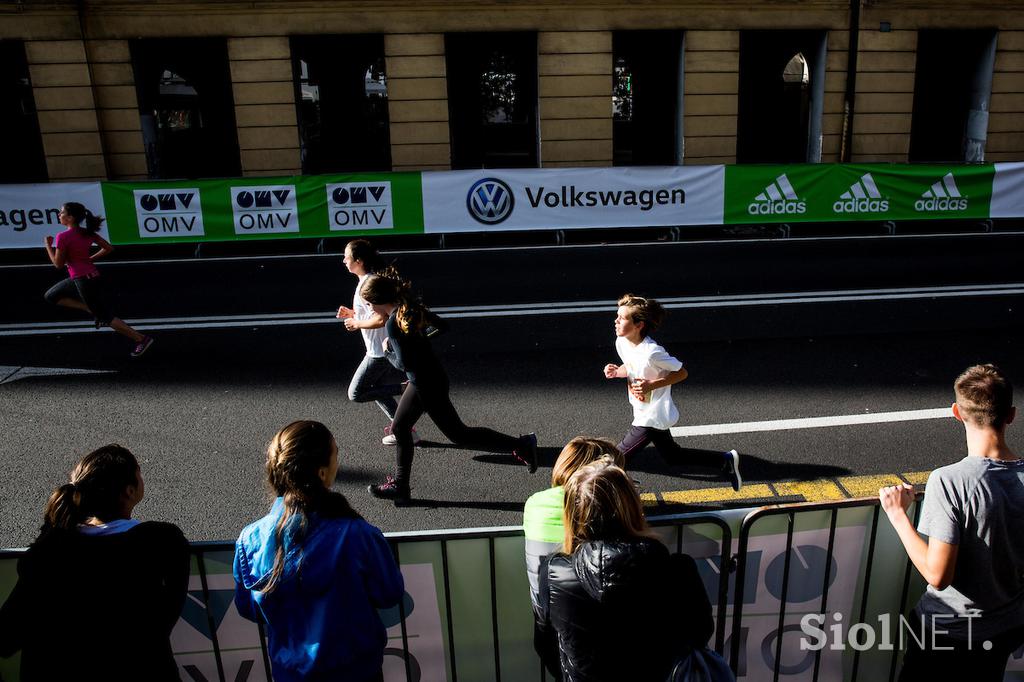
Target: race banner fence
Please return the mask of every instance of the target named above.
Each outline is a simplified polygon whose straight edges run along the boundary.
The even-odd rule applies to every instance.
[[[801,682],[890,681],[895,679],[904,644],[916,626],[910,611],[924,588],[890,524],[880,516],[877,498],[807,505],[788,505],[722,513],[702,513],[650,519],[659,537],[671,551],[693,556],[715,612],[716,630],[709,644],[729,660],[740,682]],[[380,613],[388,633],[384,670],[385,682],[548,680],[533,649],[532,611],[524,560],[522,530],[510,528],[387,535],[405,578],[406,594],[400,606]],[[197,543],[193,545],[192,574],[182,615],[170,638],[182,680],[271,680],[263,627],[242,618],[233,605],[232,543]],[[14,588],[18,551],[0,552],[0,603]],[[1024,682],[1024,647],[1011,655],[1005,682]],[[18,655],[0,661],[0,679],[18,680]]]
[[[56,217],[62,202],[78,201],[108,220],[105,234],[113,244],[191,243],[390,234],[433,234],[599,228],[672,227],[760,224],[1011,218],[1024,218],[1024,162],[974,165],[817,164],[525,169],[382,173],[170,181],[66,183],[0,186],[0,249],[38,248],[47,236],[63,229]]]

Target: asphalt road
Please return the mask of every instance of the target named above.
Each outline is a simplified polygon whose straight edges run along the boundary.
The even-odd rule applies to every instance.
[[[263,448],[276,429],[298,417],[322,420],[338,439],[342,463],[337,486],[369,520],[387,531],[517,524],[525,497],[547,485],[551,465],[564,442],[578,434],[620,437],[631,421],[622,385],[601,378],[602,365],[613,360],[613,299],[625,289],[660,297],[1002,283],[1012,282],[1020,259],[1018,239],[990,236],[977,239],[920,240],[745,246],[659,244],[627,247],[516,250],[399,255],[399,261],[436,306],[609,300],[607,309],[458,319],[438,343],[452,379],[453,399],[465,421],[514,433],[538,432],[543,466],[533,477],[506,455],[471,452],[450,447],[426,418],[414,468],[413,506],[398,509],[369,497],[364,487],[394,469],[394,450],[379,444],[385,418],[374,405],[347,402],[346,384],[362,353],[361,341],[335,323],[162,330],[151,352],[137,361],[127,359],[128,342],[103,332],[0,336],[0,411],[0,467],[0,547],[21,546],[32,541],[46,497],[83,453],[108,442],[121,442],[141,457],[147,496],[136,512],[139,518],[173,520],[194,540],[232,539],[243,525],[266,512],[270,499],[262,480]],[[954,375],[972,362],[997,361],[1013,376],[1022,377],[1020,294],[736,306],[716,305],[675,309],[657,339],[688,364],[692,377],[673,391],[685,426],[948,407]],[[124,317],[160,318],[187,315],[328,311],[350,300],[354,279],[342,272],[337,257],[107,266],[118,280]],[[809,480],[839,476],[928,470],[962,456],[962,432],[951,419],[683,438],[685,448],[741,451],[747,483]],[[55,277],[53,270],[22,268],[0,270],[8,285],[6,320],[20,322],[75,320],[37,304],[37,296]],[[656,493],[727,485],[703,473],[668,466],[649,448],[628,464],[645,491]],[[96,371],[103,373],[30,376],[39,367]]]

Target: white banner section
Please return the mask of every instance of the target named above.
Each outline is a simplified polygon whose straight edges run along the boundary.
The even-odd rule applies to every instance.
[[[95,214],[101,216],[105,214],[100,182],[87,183],[51,183],[12,185],[0,185],[0,249],[13,248],[42,248],[46,235],[54,235],[66,228],[60,224],[58,216],[60,208],[65,202],[79,202]],[[108,238],[105,224],[99,232],[102,237]]]
[[[519,230],[723,224],[725,166],[693,167],[534,169],[503,170],[493,169],[446,172],[426,172],[422,173],[425,233]]]
[[[990,218],[1003,218],[1024,217],[1024,163],[1019,162],[1011,163],[996,163],[993,182],[993,190],[990,208]]]

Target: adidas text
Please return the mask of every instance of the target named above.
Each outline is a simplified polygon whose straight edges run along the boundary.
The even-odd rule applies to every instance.
[[[860,199],[841,200],[834,203],[832,208],[835,213],[879,213],[889,211],[889,201],[886,199],[871,199],[866,198]]]
[[[798,214],[804,214],[806,211],[806,202],[802,201],[795,202],[791,201],[777,201],[773,202],[753,202],[748,205],[748,213],[752,215]]]
[[[914,207],[916,211],[962,211],[968,209],[968,203],[967,198],[940,198],[920,199],[915,202]]]

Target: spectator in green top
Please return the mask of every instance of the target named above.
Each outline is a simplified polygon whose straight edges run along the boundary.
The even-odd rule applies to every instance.
[[[538,613],[538,573],[542,558],[561,549],[564,533],[563,516],[564,484],[578,470],[605,457],[610,458],[618,467],[624,467],[624,458],[614,443],[610,440],[578,436],[569,441],[560,453],[552,470],[551,488],[535,493],[525,503],[523,525],[525,537],[525,553],[531,600],[535,613]],[[535,632],[535,648],[542,657],[547,649],[552,646],[557,661],[557,641],[548,641]]]

